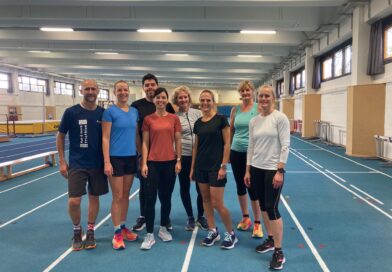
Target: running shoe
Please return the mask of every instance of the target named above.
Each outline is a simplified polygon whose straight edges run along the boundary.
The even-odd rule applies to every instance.
[[[113,249],[118,250],[125,249],[125,245],[122,234],[121,235],[121,231],[120,233],[115,233],[112,241]]]
[[[168,231],[172,231],[173,229],[173,227],[170,219],[169,218],[167,225],[166,223],[166,227]]]
[[[251,227],[252,223],[250,218],[248,217],[243,217],[242,219],[237,226],[238,231],[239,230],[246,231]]]
[[[285,264],[285,258],[283,253],[280,249],[279,251],[275,251],[272,257],[272,259],[270,263],[270,268],[276,270],[281,270],[283,267],[284,262]]]
[[[271,251],[275,249],[274,247],[274,243],[273,239],[268,238],[266,239],[265,239],[263,243],[255,248],[258,253],[265,253],[269,251]]]
[[[132,227],[133,231],[140,231],[144,229],[146,225],[146,222],[145,217],[138,217],[136,221],[136,224]]]
[[[261,238],[263,237],[263,233],[261,224],[259,223],[255,223],[253,229],[252,237],[255,238]]]
[[[74,230],[73,240],[72,245],[72,250],[74,251],[78,251],[83,249],[82,234],[82,230],[80,229],[76,230]]]
[[[145,236],[140,248],[140,249],[144,250],[148,250],[151,249],[151,248],[155,243],[154,235],[151,233],[147,233]]]
[[[187,220],[187,225],[185,226],[185,230],[189,231],[193,231],[195,227],[195,221],[194,217],[189,217]]]
[[[230,249],[234,248],[235,244],[239,241],[238,240],[234,232],[231,235],[229,232],[225,232],[224,235],[225,236],[223,241],[221,245],[222,248],[225,249]]]
[[[138,237],[139,236],[135,233],[131,232],[128,228],[125,227],[121,229],[121,233],[122,235],[124,240],[129,241],[135,241]]]
[[[92,249],[96,248],[96,241],[94,235],[94,230],[87,230],[86,237],[84,245],[84,248],[88,249]]]
[[[220,240],[220,236],[218,230],[214,231],[213,230],[209,230],[206,239],[205,237],[201,245],[207,246],[209,247],[214,245],[214,243]]]
[[[197,225],[203,230],[208,230],[208,223],[206,218],[202,216],[203,217],[199,217],[197,221]]]
[[[159,234],[158,232],[158,237],[162,239],[162,241],[167,242],[172,241],[172,236],[168,230],[167,227],[161,226],[160,225]]]

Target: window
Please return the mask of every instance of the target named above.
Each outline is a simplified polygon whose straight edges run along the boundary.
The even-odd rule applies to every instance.
[[[0,89],[2,89],[9,90],[10,86],[10,79],[8,74],[4,73],[0,73]]]
[[[63,82],[55,81],[54,92],[55,94],[66,95],[72,96],[73,95],[74,85],[72,84],[67,83]]]
[[[321,56],[322,70],[322,81],[330,80],[336,78],[347,75],[351,73],[351,58],[352,52],[351,39],[349,41],[335,48],[329,52]]]
[[[387,60],[392,60],[392,25],[390,25],[386,27],[384,33],[384,59]]]
[[[46,94],[47,88],[47,80],[43,79],[34,78],[34,77],[23,76],[19,76],[18,79],[19,89],[20,91],[33,92],[41,92],[39,93],[45,92]]]
[[[303,67],[291,73],[291,82],[294,90],[297,90],[305,87],[305,68]]]
[[[107,89],[100,89],[99,96],[98,94],[98,99],[103,100],[109,100],[109,90]]]
[[[284,93],[284,79],[280,79],[282,80],[278,80],[276,83],[276,91],[277,97],[279,97],[283,95]]]

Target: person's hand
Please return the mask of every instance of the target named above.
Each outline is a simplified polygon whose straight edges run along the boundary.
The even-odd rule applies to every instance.
[[[69,168],[67,163],[65,161],[61,161],[59,164],[59,170],[61,174],[64,178],[68,179],[68,168]]]
[[[282,173],[276,172],[276,174],[274,176],[272,184],[273,184],[273,188],[276,189],[280,188],[283,184],[283,182],[284,178],[283,180],[284,174]]]
[[[141,175],[145,178],[147,178],[148,172],[148,166],[145,164],[143,164],[141,168]]]
[[[190,181],[194,181],[193,173],[193,171],[194,173],[193,168],[190,169],[190,174],[189,175]]]
[[[218,176],[217,179],[220,180],[224,179],[226,176],[226,168],[221,167],[218,172]]]
[[[113,168],[111,163],[109,162],[107,163],[105,163],[104,166],[104,172],[106,176],[111,177],[113,174]]]
[[[180,172],[182,168],[181,161],[177,161],[176,165],[175,166],[175,173],[178,175]]]
[[[251,184],[251,176],[249,172],[246,172],[244,178],[244,183],[246,187],[250,188]]]

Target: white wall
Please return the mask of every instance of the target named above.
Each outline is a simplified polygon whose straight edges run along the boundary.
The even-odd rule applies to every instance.
[[[301,96],[297,96],[295,97],[294,106],[294,119],[297,120],[302,120],[302,111],[303,99],[302,94]]]

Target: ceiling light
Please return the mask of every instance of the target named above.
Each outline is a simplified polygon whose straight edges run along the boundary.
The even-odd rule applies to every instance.
[[[188,54],[181,54],[169,53],[164,54],[167,56],[174,56],[178,57],[189,56]]]
[[[49,27],[41,27],[40,29],[41,31],[54,32],[72,32],[75,31],[71,28],[65,28]]]
[[[240,33],[243,34],[276,34],[276,31],[272,30],[241,30]]]
[[[51,51],[47,51],[37,50],[31,50],[27,52],[34,53],[51,53]]]
[[[146,33],[169,33],[173,31],[170,29],[138,29],[137,32]]]
[[[261,55],[243,55],[239,54],[241,55],[237,55],[237,57],[252,58],[260,58],[263,56]]]
[[[117,52],[95,52],[95,54],[100,55],[116,55],[119,53]]]

